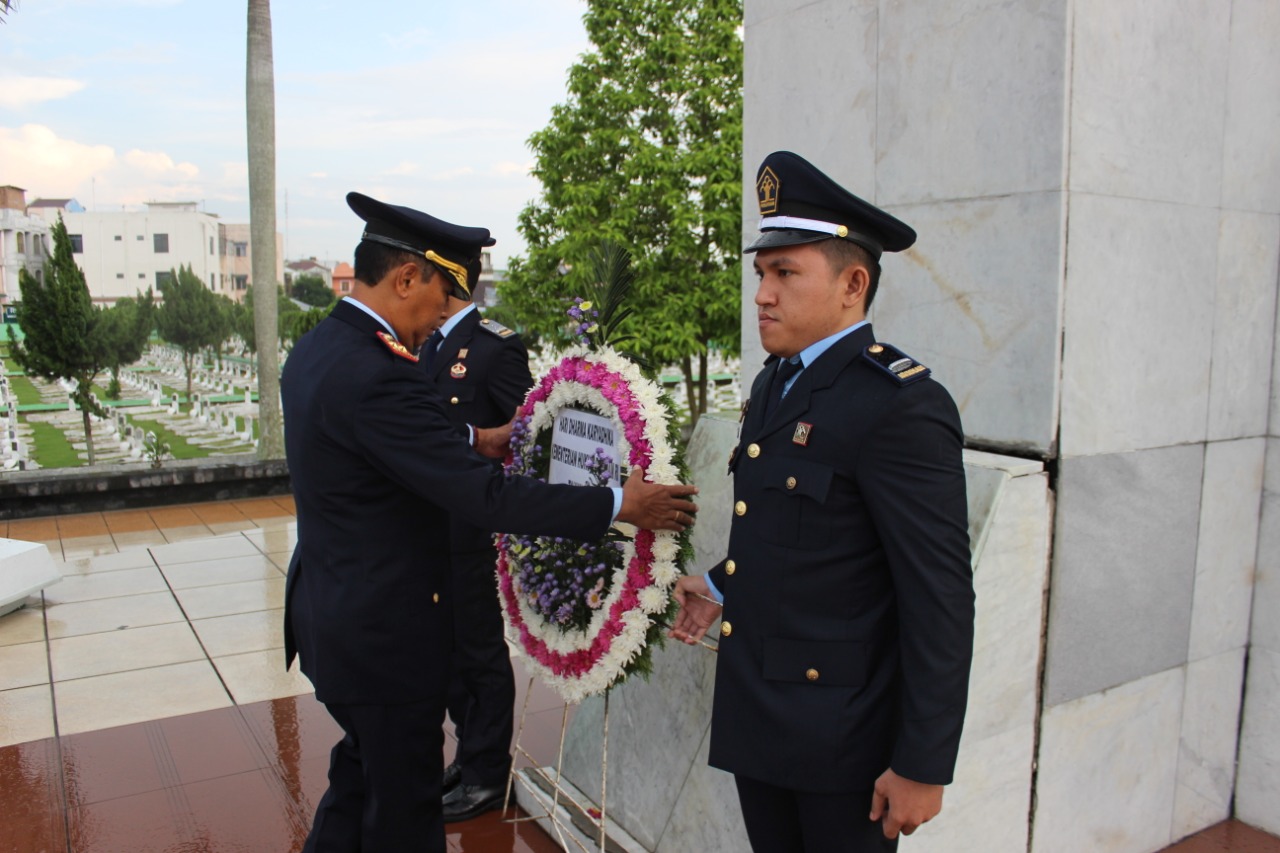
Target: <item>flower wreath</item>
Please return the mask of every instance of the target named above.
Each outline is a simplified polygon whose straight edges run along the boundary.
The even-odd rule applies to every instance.
[[[499,596],[506,625],[543,679],[569,703],[600,693],[634,672],[648,673],[651,667],[649,643],[662,637],[659,620],[671,613],[670,591],[680,573],[678,565],[688,537],[665,531],[638,530],[632,539],[613,534],[594,544],[552,537],[499,536],[497,568]],[[609,348],[578,347],[569,351],[529,394],[512,433],[511,451],[506,464],[508,473],[540,476],[547,465],[545,446],[557,416],[566,407],[590,410],[614,421],[620,451],[629,466],[645,468],[649,481],[668,484],[679,483],[680,470],[668,406],[659,385],[643,376],[637,366]],[[588,469],[604,485],[613,460],[599,453]],[[577,307],[590,310],[592,304],[578,300]]]

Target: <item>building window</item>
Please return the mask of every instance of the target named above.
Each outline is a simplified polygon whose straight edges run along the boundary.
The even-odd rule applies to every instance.
[[[209,254],[214,256],[215,252],[214,243],[214,239],[211,235],[209,238]]]
[[[72,253],[79,254],[83,253],[83,239],[81,234],[68,234],[69,241],[71,245]]]
[[[350,282],[346,281],[342,281],[341,290],[344,293],[348,293],[350,290]]]
[[[25,253],[25,234],[22,232],[16,232],[16,249],[17,253],[21,254]]]
[[[122,241],[122,235],[115,235],[114,237],[114,241],[118,242]]]
[[[124,277],[124,273],[117,273],[116,276],[117,279],[123,279]]]
[[[210,275],[210,289],[215,291],[216,287],[216,275],[212,273]]]
[[[169,253],[169,239],[167,233],[158,233],[153,235],[154,249],[154,253]]]
[[[233,254],[237,257],[243,257],[247,256],[248,248],[248,242],[233,242]]]
[[[173,280],[173,275],[171,271],[158,271],[156,274],[156,283],[158,287],[170,282]]]
[[[140,279],[144,279],[146,278],[146,274],[144,273],[138,273],[138,278]]]
[[[142,241],[144,240],[144,236],[140,234],[136,236],[136,240],[138,241]]]
[[[234,289],[240,291],[246,290],[248,283],[248,275],[233,275]]]

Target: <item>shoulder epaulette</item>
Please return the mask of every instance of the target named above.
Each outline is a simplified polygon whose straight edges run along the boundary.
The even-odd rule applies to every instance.
[[[379,339],[384,343],[391,352],[411,362],[416,363],[419,361],[418,356],[414,355],[407,347],[385,331],[381,330],[375,333]]]
[[[500,338],[508,338],[518,334],[513,330],[494,320],[487,318],[482,318],[478,327]]]
[[[894,346],[883,343],[875,343],[865,348],[861,356],[879,372],[901,385],[907,385],[925,378],[931,374],[930,369],[911,358]]]

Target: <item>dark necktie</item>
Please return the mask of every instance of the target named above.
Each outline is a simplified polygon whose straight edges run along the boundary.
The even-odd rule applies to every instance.
[[[765,413],[766,418],[775,411],[782,398],[784,389],[788,381],[804,368],[801,360],[797,358],[794,362],[789,359],[782,359],[778,363],[770,390],[769,400]]]
[[[430,337],[424,348],[422,356],[426,363],[427,370],[430,370],[432,366],[439,347],[445,336],[437,329]]]

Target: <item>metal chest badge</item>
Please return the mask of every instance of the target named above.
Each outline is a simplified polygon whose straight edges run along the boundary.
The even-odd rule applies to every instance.
[[[800,446],[807,446],[813,429],[813,425],[805,422],[798,422],[792,438],[792,442]]]
[[[450,374],[453,379],[462,379],[466,377],[467,373],[467,369],[465,364],[460,361],[450,367]]]

